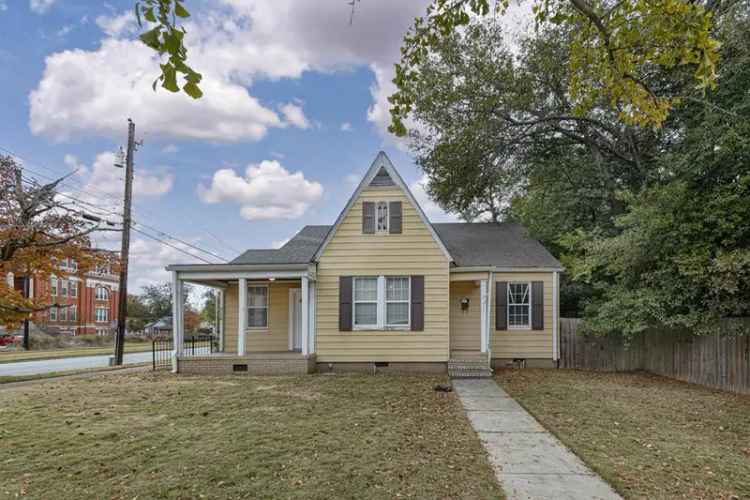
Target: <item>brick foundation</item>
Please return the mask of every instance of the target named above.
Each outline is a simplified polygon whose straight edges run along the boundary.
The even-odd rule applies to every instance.
[[[202,357],[184,357],[178,360],[178,373],[191,374],[218,375],[234,374],[239,375],[304,375],[315,371],[315,359],[314,355],[307,358],[300,356],[271,356],[265,357],[247,356],[215,355]]]

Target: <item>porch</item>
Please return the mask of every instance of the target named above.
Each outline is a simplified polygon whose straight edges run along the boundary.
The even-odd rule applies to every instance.
[[[175,373],[272,375],[309,373],[315,369],[315,272],[308,264],[263,266],[244,264],[219,264],[215,265],[175,265],[168,268],[173,274],[173,335],[174,347],[172,369]],[[218,349],[214,352],[197,355],[184,351],[184,291],[186,283],[211,287],[217,291]]]
[[[483,378],[491,376],[490,361],[491,357],[490,346],[492,309],[491,305],[492,289],[492,274],[488,272],[475,273],[451,273],[449,289],[450,303],[450,357],[448,363],[448,373],[453,378]]]

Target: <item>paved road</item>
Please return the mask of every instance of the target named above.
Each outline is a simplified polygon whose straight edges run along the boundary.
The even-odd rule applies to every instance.
[[[3,363],[0,364],[0,376],[13,376],[28,375],[75,370],[100,367],[107,367],[109,363],[109,355],[96,355],[94,356],[86,356],[43,360]],[[129,353],[124,354],[124,364],[131,364],[152,361],[152,354],[150,350],[145,352]]]
[[[488,453],[497,477],[510,500],[621,500],[620,496],[602,479],[593,472],[579,459],[553,436],[491,379],[473,379],[469,380],[454,380],[453,384],[468,416],[470,422]]]

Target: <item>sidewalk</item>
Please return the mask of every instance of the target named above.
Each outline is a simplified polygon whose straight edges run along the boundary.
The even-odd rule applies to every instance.
[[[561,499],[579,500],[594,499],[617,500],[622,498],[612,488],[563,445],[491,379],[463,379],[453,381],[453,385],[462,403],[472,426],[479,436],[488,454],[498,480],[510,499]]]

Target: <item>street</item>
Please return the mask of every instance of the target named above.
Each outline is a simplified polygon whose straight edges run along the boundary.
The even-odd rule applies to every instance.
[[[59,372],[100,367],[107,367],[109,362],[109,355],[97,355],[95,356],[88,356],[64,358],[44,360],[7,363],[0,364],[0,376],[12,376],[31,375],[54,372]],[[152,354],[150,350],[145,352],[129,353],[124,355],[124,364],[133,364],[137,363],[148,362],[152,360]]]

